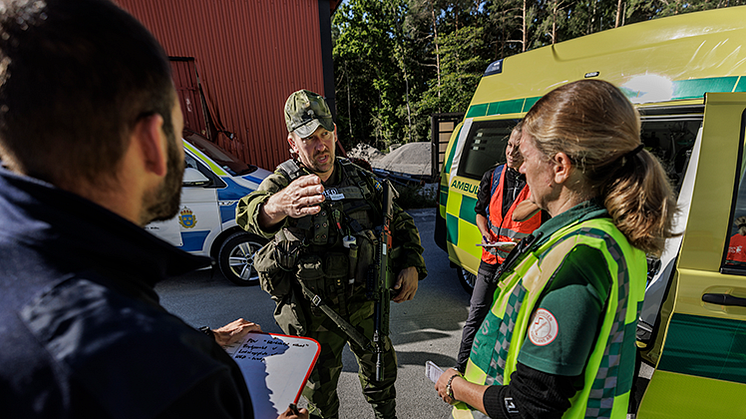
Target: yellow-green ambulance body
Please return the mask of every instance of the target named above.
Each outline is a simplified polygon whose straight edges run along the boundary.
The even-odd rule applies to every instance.
[[[561,85],[584,78],[600,78],[619,86],[639,108],[642,118],[642,140],[646,148],[660,158],[679,196],[680,213],[676,225],[682,236],[668,241],[666,250],[660,258],[649,257],[650,283],[637,335],[642,358],[655,368],[639,408],[638,418],[746,417],[746,267],[746,254],[741,262],[735,219],[746,214],[746,180],[744,176],[744,134],[746,126],[746,7],[734,7],[659,19],[610,30],[516,55],[490,64],[481,81],[462,123],[455,129],[447,150],[440,181],[436,241],[446,252],[466,283],[473,280],[481,258],[480,235],[475,223],[474,207],[481,175],[492,166],[504,163],[505,145],[512,127],[542,95]],[[729,255],[729,246],[738,251]]]

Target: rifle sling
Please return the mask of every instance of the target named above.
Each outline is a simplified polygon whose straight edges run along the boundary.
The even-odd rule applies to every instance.
[[[297,281],[300,283],[304,296],[311,301],[312,304],[318,307],[332,320],[339,326],[341,330],[347,334],[356,344],[365,350],[370,350],[374,347],[373,343],[359,332],[348,322],[330,307],[323,302],[320,296],[313,293],[302,281]]]

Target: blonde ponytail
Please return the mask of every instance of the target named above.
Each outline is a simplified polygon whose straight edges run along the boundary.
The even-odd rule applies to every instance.
[[[676,206],[670,184],[664,170],[658,160],[646,150],[642,151],[620,166],[604,185],[600,195],[604,197],[604,204],[617,227],[628,239],[632,245],[654,255],[658,255],[662,252],[665,239],[672,236],[671,225]]]
[[[523,131],[533,138],[538,149],[549,158],[563,151],[585,178],[584,192],[591,197],[597,197],[601,199],[617,227],[625,235],[632,245],[649,253],[658,254],[662,251],[665,239],[673,236],[672,221],[676,207],[671,185],[658,159],[641,147],[639,114],[620,90],[609,83],[601,80],[581,80],[557,88],[540,99],[531,109],[524,119]]]

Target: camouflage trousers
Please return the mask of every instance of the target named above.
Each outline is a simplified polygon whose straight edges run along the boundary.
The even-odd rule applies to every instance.
[[[278,325],[288,334],[305,336],[317,340],[321,347],[317,362],[302,393],[309,403],[310,416],[328,419],[338,419],[339,401],[337,390],[338,381],[342,368],[342,354],[345,344],[349,344],[351,350],[356,357],[359,367],[358,375],[366,401],[371,404],[377,419],[391,419],[396,417],[395,408],[395,383],[398,365],[395,351],[388,336],[384,336],[383,379],[379,383],[375,379],[375,369],[376,355],[361,348],[354,342],[329,318],[316,308],[311,311],[311,302],[297,297],[293,312],[299,317],[305,318],[300,322],[304,325],[302,332],[295,327],[299,318],[289,319],[287,307],[281,311],[279,305],[275,315]],[[365,299],[364,288],[360,287],[345,305],[346,310],[339,310],[338,304],[329,304],[367,338],[372,338],[374,328],[374,302]]]

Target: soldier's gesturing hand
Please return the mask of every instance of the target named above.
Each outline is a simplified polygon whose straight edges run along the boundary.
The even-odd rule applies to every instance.
[[[322,194],[324,190],[321,180],[317,175],[306,175],[296,179],[283,189],[270,197],[260,208],[259,219],[260,226],[265,229],[274,225],[285,219],[286,217],[297,218],[318,213],[321,210],[319,205],[325,199]]]

